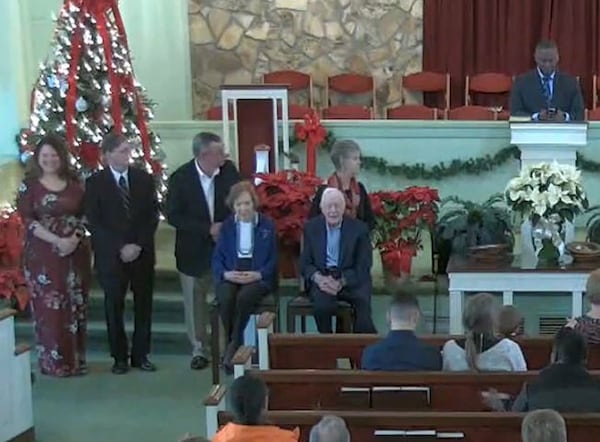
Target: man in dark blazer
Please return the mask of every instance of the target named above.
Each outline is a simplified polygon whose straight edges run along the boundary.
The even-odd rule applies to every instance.
[[[307,283],[307,289],[313,300],[315,320],[320,333],[332,333],[331,317],[336,316],[337,300],[345,301],[351,304],[354,310],[354,333],[376,333],[371,316],[371,293],[372,289],[371,270],[373,252],[367,227],[363,222],[344,215],[346,203],[343,193],[335,188],[327,188],[323,193],[321,201],[321,215],[311,219],[304,225],[303,247],[301,262],[302,273]]]
[[[361,368],[365,370],[398,371],[436,371],[442,369],[442,361],[440,349],[424,343],[417,338],[415,331],[420,319],[421,314],[418,301],[411,293],[398,293],[393,297],[388,313],[388,321],[390,325],[390,331],[386,337],[380,341],[367,347],[363,350]]]
[[[240,180],[239,173],[231,161],[225,160],[224,147],[221,138],[213,133],[203,132],[194,137],[192,147],[194,158],[176,170],[170,177],[165,209],[167,220],[176,230],[175,256],[184,298],[185,318],[187,332],[192,348],[191,369],[202,369],[208,366],[209,361],[205,352],[206,332],[208,317],[207,295],[213,288],[211,273],[211,263],[213,251],[222,223],[230,213],[225,201],[232,186]]]
[[[154,178],[145,171],[130,166],[131,146],[125,136],[111,132],[103,140],[101,148],[108,167],[90,177],[86,182],[85,209],[91,233],[98,280],[104,291],[107,328],[111,354],[115,361],[112,370],[116,375],[128,372],[128,343],[123,320],[124,302],[129,286],[133,292],[135,321],[130,357],[132,366],[145,371],[153,371],[157,368],[148,358],[150,351],[152,305],[155,258],[154,236],[159,222],[159,211]]]
[[[579,121],[584,119],[584,105],[579,82],[575,77],[557,71],[559,56],[558,49],[555,43],[550,41],[541,41],[536,47],[534,58],[537,65],[535,69],[520,76],[516,79],[511,91],[510,104],[511,116],[530,116],[533,120],[546,121]]]

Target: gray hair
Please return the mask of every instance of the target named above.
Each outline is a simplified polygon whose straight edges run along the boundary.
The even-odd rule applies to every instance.
[[[557,44],[553,41],[551,40],[543,40],[539,42],[538,42],[535,48],[535,51],[551,49],[558,50]]]
[[[192,144],[192,150],[194,157],[198,157],[202,152],[209,148],[212,143],[220,143],[222,142],[221,138],[217,135],[213,133],[209,132],[201,132],[194,136]]]
[[[562,416],[556,411],[548,409],[541,409],[528,413],[522,421],[521,433],[523,442],[567,442],[567,431],[565,422]]]
[[[310,430],[309,442],[350,442],[350,435],[345,422],[342,418],[334,415],[326,415]]]
[[[342,164],[342,160],[347,157],[351,154],[357,152],[360,154],[361,150],[359,145],[355,141],[346,139],[348,140],[336,140],[332,146],[330,156],[336,170],[340,169]]]

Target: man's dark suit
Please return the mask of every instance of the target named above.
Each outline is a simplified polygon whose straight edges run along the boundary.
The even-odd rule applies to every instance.
[[[420,341],[413,331],[407,330],[392,330],[385,338],[378,342],[367,347],[363,350],[361,368],[365,370],[392,371],[437,371],[442,369],[442,361],[440,349],[424,343]]]
[[[96,269],[99,281],[105,293],[105,309],[111,354],[118,361],[127,361],[128,345],[123,321],[124,301],[129,285],[133,291],[134,301],[135,324],[131,352],[131,359],[134,364],[142,362],[150,352],[152,301],[154,278],[155,252],[154,237],[159,218],[159,208],[155,188],[154,178],[143,170],[129,167],[127,174],[129,193],[129,217],[125,208],[116,179],[109,167],[89,177],[86,183],[85,205],[86,213],[92,237]],[[135,244],[141,247],[141,252],[137,259],[129,263],[123,263],[120,257],[120,249],[127,244]]]
[[[326,264],[327,234],[326,220],[322,214],[306,222],[304,229],[303,249],[301,259],[302,274],[306,281],[308,291],[313,299],[315,320],[320,333],[331,333],[331,317],[336,315],[338,299],[352,304],[354,311],[354,333],[376,333],[371,317],[371,302],[372,282],[371,278],[372,254],[372,247],[366,224],[361,221],[344,216],[341,226],[339,255],[337,268],[346,284],[336,297],[322,292],[317,285],[311,281],[311,277],[317,272],[327,275],[328,271]]]
[[[576,78],[560,72],[555,72],[552,97],[549,105],[544,94],[544,88],[537,68],[517,77],[511,90],[510,105],[511,115],[518,116],[530,116],[550,107],[555,108],[569,114],[571,121],[584,120],[584,104],[579,84]]]
[[[170,177],[165,209],[167,220],[176,230],[175,254],[177,270],[189,276],[199,277],[211,269],[211,263],[213,251],[215,244],[210,234],[211,220],[207,202],[203,191],[195,161],[191,160],[176,170]],[[240,181],[240,176],[232,162],[226,161],[214,179],[214,222],[223,222],[231,212],[225,203],[226,198],[232,186]]]

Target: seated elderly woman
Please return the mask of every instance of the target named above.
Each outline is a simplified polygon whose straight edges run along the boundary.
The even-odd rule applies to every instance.
[[[215,282],[215,291],[221,317],[228,342],[223,361],[226,370],[232,371],[231,358],[242,343],[244,330],[253,311],[262,298],[274,288],[277,275],[277,243],[275,226],[271,220],[256,211],[258,204],[258,198],[252,184],[248,182],[240,182],[231,187],[227,202],[232,209],[233,214],[223,222],[212,260],[212,269]]]
[[[213,438],[212,442],[264,442],[268,441],[287,442],[298,442],[300,434],[297,428],[292,431],[279,428],[266,423],[264,417],[267,406],[267,387],[262,379],[246,374],[233,381],[229,390],[229,399],[231,410],[234,416],[234,421],[221,428]]]
[[[357,176],[360,170],[361,161],[360,159],[361,153],[359,145],[354,140],[339,140],[334,143],[331,152],[331,159],[336,170],[328,179],[326,184],[322,186],[318,189],[313,201],[309,216],[311,219],[321,213],[321,199],[324,191],[327,187],[336,188],[342,192],[344,196],[346,205],[345,210],[345,215],[354,218],[358,219],[366,223],[369,231],[373,230],[375,223],[375,219],[367,192],[363,184],[357,180]]]
[[[510,339],[497,337],[497,323],[499,307],[493,295],[485,293],[480,293],[469,298],[463,314],[463,325],[465,329],[465,338],[447,341],[443,349],[443,369],[449,371],[527,371],[527,366],[520,345]]]
[[[578,318],[571,319],[565,326],[572,328],[579,332],[586,340],[588,344],[600,344],[600,268],[589,274],[586,286],[586,296],[590,304],[590,309],[585,315]]]

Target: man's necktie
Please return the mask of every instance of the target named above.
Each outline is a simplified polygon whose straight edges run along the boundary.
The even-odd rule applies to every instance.
[[[546,102],[547,107],[551,107],[550,105],[552,98],[552,91],[551,87],[552,81],[552,77],[550,76],[544,76],[543,79],[543,89],[544,95]]]
[[[129,189],[127,181],[122,174],[119,178],[118,183],[120,194],[127,217],[129,218],[130,212],[130,200]]]

